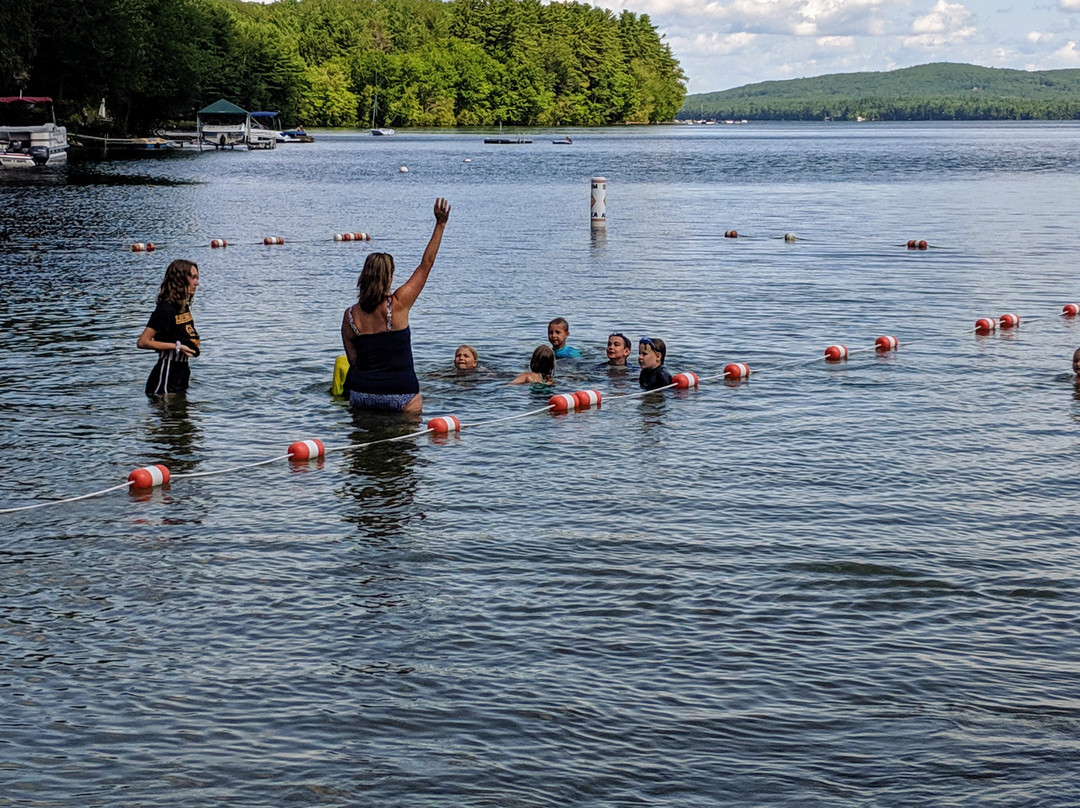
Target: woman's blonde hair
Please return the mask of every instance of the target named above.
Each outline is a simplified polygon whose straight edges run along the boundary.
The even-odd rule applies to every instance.
[[[176,259],[168,265],[164,278],[160,286],[157,298],[157,304],[169,302],[181,307],[192,302],[187,292],[190,280],[190,272],[192,268],[198,270],[197,264],[191,261],[183,259]]]
[[[369,314],[375,311],[381,303],[390,296],[391,287],[394,270],[394,259],[389,253],[370,253],[366,259],[357,283],[357,298],[362,311]]]

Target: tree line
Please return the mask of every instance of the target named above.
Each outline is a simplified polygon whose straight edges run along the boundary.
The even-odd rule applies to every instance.
[[[688,96],[677,117],[681,119],[814,120],[989,120],[1080,119],[1080,70],[1027,71],[987,68],[967,64],[937,63],[879,73],[836,74],[812,78],[758,83],[726,91]]]
[[[0,9],[0,94],[51,95],[69,125],[92,125],[100,100],[105,97],[116,131],[139,134],[169,122],[194,120],[195,110],[224,97],[246,109],[280,110],[287,122],[313,126],[385,126],[595,125],[672,120],[685,98],[685,75],[647,15],[611,11],[576,2],[543,3],[534,0],[282,0],[266,5],[231,0],[4,0]]]

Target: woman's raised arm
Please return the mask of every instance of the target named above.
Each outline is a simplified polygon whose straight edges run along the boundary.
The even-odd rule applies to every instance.
[[[450,213],[451,207],[446,198],[436,198],[434,205],[434,214],[436,222],[430,239],[419,264],[410,277],[394,294],[394,314],[401,310],[405,315],[418,297],[425,285],[438,253],[441,243],[443,232]]]

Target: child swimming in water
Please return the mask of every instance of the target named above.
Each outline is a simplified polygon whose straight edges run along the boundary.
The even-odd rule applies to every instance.
[[[672,385],[672,377],[669,371],[663,366],[666,356],[666,345],[662,339],[644,337],[639,340],[638,356],[641,369],[639,383],[642,389],[651,390]]]
[[[460,372],[465,372],[476,371],[478,364],[478,353],[475,348],[469,345],[463,344],[456,349],[454,360],[455,369]]]
[[[566,341],[570,332],[567,320],[561,317],[557,317],[548,324],[548,338],[556,358],[579,358],[581,354],[579,349],[567,345]]]
[[[627,361],[631,353],[631,341],[623,334],[617,332],[611,334],[607,339],[606,353],[607,361],[599,364],[596,369],[638,370],[637,366]]]
[[[522,373],[509,383],[513,385],[535,383],[554,384],[554,370],[556,362],[555,353],[549,345],[541,345],[534,350],[530,362],[530,371]]]

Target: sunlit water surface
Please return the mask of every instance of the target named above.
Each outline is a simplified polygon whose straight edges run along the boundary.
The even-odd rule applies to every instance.
[[[754,125],[575,131],[572,147],[534,130],[532,145],[484,146],[481,133],[318,134],[317,142],[264,152],[184,153],[160,159],[77,162],[54,174],[0,174],[0,509],[79,495],[122,483],[132,468],[161,461],[176,474],[216,471],[281,455],[292,441],[317,437],[336,448],[415,431],[416,422],[355,416],[328,392],[342,315],[367,252],[392,251],[403,281],[427,243],[436,195],[454,205],[442,252],[411,319],[426,416],[450,413],[473,425],[542,408],[551,392],[505,386],[561,314],[586,359],[560,365],[556,393],[595,387],[606,396],[601,410],[498,421],[448,438],[410,437],[302,464],[274,463],[216,476],[182,478],[152,493],[124,492],[0,516],[0,805],[747,806],[1075,806],[1080,782],[1078,394],[1069,370],[1080,323],[1058,315],[1079,294],[1080,128],[1077,124]],[[168,261],[195,259],[203,279],[193,310],[204,344],[186,400],[151,405],[141,391],[155,357],[135,348]],[[621,399],[636,383],[592,370],[611,331],[666,339],[669,367],[703,376],[700,389]],[[589,230],[590,177],[607,177],[607,234]],[[476,345],[487,373],[461,380],[448,372],[456,345]],[[1021,328],[977,338],[975,319],[1020,313]],[[739,360],[762,372],[739,386],[723,383],[722,367]],[[897,353],[867,351],[883,333],[901,338]],[[834,342],[854,352],[844,364],[820,359]],[[342,231],[369,231],[372,242],[334,243]],[[131,253],[135,241],[155,241],[155,253]],[[907,251],[908,239],[927,239],[929,251]]]

